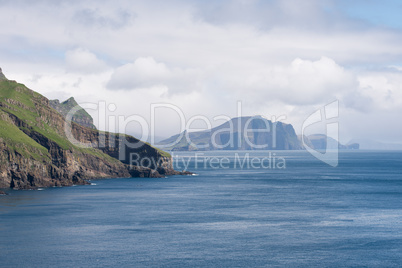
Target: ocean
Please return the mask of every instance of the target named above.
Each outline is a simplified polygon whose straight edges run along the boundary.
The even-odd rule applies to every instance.
[[[10,195],[0,197],[0,267],[232,267],[400,267],[402,260],[402,151],[341,151],[339,157],[339,167],[332,167],[316,159],[306,151],[216,151],[212,152],[182,152],[174,154],[175,167],[180,170],[185,168],[196,173],[196,176],[172,176],[165,178],[128,178],[93,180],[91,185],[23,191],[6,190]]]

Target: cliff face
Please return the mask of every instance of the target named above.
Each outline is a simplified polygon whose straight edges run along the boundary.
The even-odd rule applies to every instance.
[[[100,134],[97,130],[85,127],[72,122],[71,128],[74,139],[85,144],[87,148],[83,148],[71,142],[64,131],[66,123],[65,118],[51,107],[48,99],[16,82],[3,79],[0,82],[0,189],[8,187],[22,189],[55,186],[65,186],[75,184],[87,184],[86,179],[109,177],[157,177],[181,173],[173,171],[170,155],[138,140],[130,136],[105,133]],[[133,149],[130,143],[137,142],[140,146]],[[131,161],[133,165],[129,165],[132,153],[137,161]],[[146,164],[148,159],[151,164]]]
[[[168,169],[172,169],[173,167],[170,154],[153,147],[129,135],[104,132],[100,132],[96,130],[92,130],[77,124],[71,124],[73,137],[79,142],[90,147],[95,148],[127,165],[139,165],[154,169],[161,167]]]
[[[182,139],[179,134],[160,142],[163,148],[170,150],[258,150],[294,150],[303,149],[294,130],[292,125],[279,122],[274,123],[260,116],[254,117],[243,117],[235,118],[221,125],[210,130],[187,133],[182,133]]]

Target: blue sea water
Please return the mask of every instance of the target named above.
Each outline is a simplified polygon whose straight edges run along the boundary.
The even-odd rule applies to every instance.
[[[286,165],[266,167],[239,165],[238,160],[268,157],[269,152],[259,151],[255,152],[239,152],[238,158],[231,152],[206,152],[194,158],[194,153],[176,153],[175,161],[176,168],[182,169],[184,163],[189,163],[189,170],[196,172],[199,176],[175,176],[157,179],[140,178],[108,179],[92,181],[94,185],[44,189],[39,191],[9,191],[9,196],[0,196],[0,266],[5,267],[246,267],[400,267],[402,263],[402,152],[346,151],[340,153],[339,167],[330,167],[303,151],[275,151],[277,160],[284,159]]]

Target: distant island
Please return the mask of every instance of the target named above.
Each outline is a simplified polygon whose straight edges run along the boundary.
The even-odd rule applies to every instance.
[[[183,132],[170,137],[170,138],[160,141],[157,145],[166,150],[171,151],[228,150],[301,150],[305,149],[301,137],[296,135],[295,131],[292,125],[281,122],[273,122],[260,116],[248,116],[242,117],[234,118],[214,128],[208,130],[192,132]],[[359,143],[343,145],[334,139],[328,137],[329,142],[327,145],[327,136],[322,134],[314,134],[304,138],[305,144],[309,147],[316,150],[335,149],[333,148],[344,149],[359,149]]]
[[[69,186],[75,184],[88,184],[87,180],[92,178],[133,177],[162,177],[166,175],[189,174],[173,170],[171,155],[131,136],[98,131],[93,124],[93,120],[84,109],[78,109],[70,124],[72,137],[77,141],[88,146],[84,148],[71,142],[64,130],[66,124],[65,113],[77,105],[73,97],[61,103],[57,100],[50,101],[40,94],[15,81],[8,80],[0,68],[0,188],[33,189],[40,187],[63,186]],[[146,159],[147,165],[130,166],[130,156],[133,152],[141,160]],[[137,144],[136,148],[132,148],[131,144]]]

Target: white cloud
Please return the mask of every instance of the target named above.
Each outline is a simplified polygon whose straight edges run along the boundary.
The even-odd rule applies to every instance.
[[[68,71],[73,72],[83,73],[85,74],[96,73],[104,71],[107,69],[106,63],[99,59],[98,59],[96,55],[92,53],[86,49],[78,48],[74,50],[68,50],[65,54],[66,67]]]
[[[171,76],[170,70],[162,63],[157,63],[151,56],[146,58],[139,58],[133,63],[129,63],[124,65],[117,68],[113,74],[107,86],[112,89],[133,89],[138,88],[149,87],[157,85],[163,85],[166,80]]]
[[[304,105],[321,103],[337,97],[345,91],[353,89],[355,85],[354,77],[331,59],[324,57],[316,61],[304,60],[297,58],[288,66],[284,68],[274,69],[271,77],[267,78],[268,85],[267,86],[271,92],[277,92],[279,98],[284,102],[288,102],[294,104]]]
[[[360,86],[362,94],[373,101],[375,109],[380,110],[391,111],[402,107],[402,71],[398,69],[383,71],[379,71],[375,72],[373,71],[360,74],[359,79]]]
[[[278,101],[290,105],[311,105],[328,102],[333,100],[342,98],[347,92],[353,92],[357,90],[358,84],[355,75],[338,64],[332,59],[326,57],[322,57],[315,61],[296,58],[286,65],[273,65],[267,64],[264,66],[246,70],[241,74],[237,74],[234,72],[223,70],[224,75],[222,83],[230,92],[235,91],[239,99],[247,100],[258,105],[263,105],[269,102]]]
[[[130,90],[142,88],[148,88],[158,86],[164,86],[168,88],[169,93],[174,93],[186,91],[188,93],[197,89],[197,71],[189,69],[171,68],[167,67],[165,63],[156,62],[154,58],[150,57],[140,57],[133,62],[124,65],[117,68],[112,75],[110,80],[106,86],[110,89],[121,89]]]

